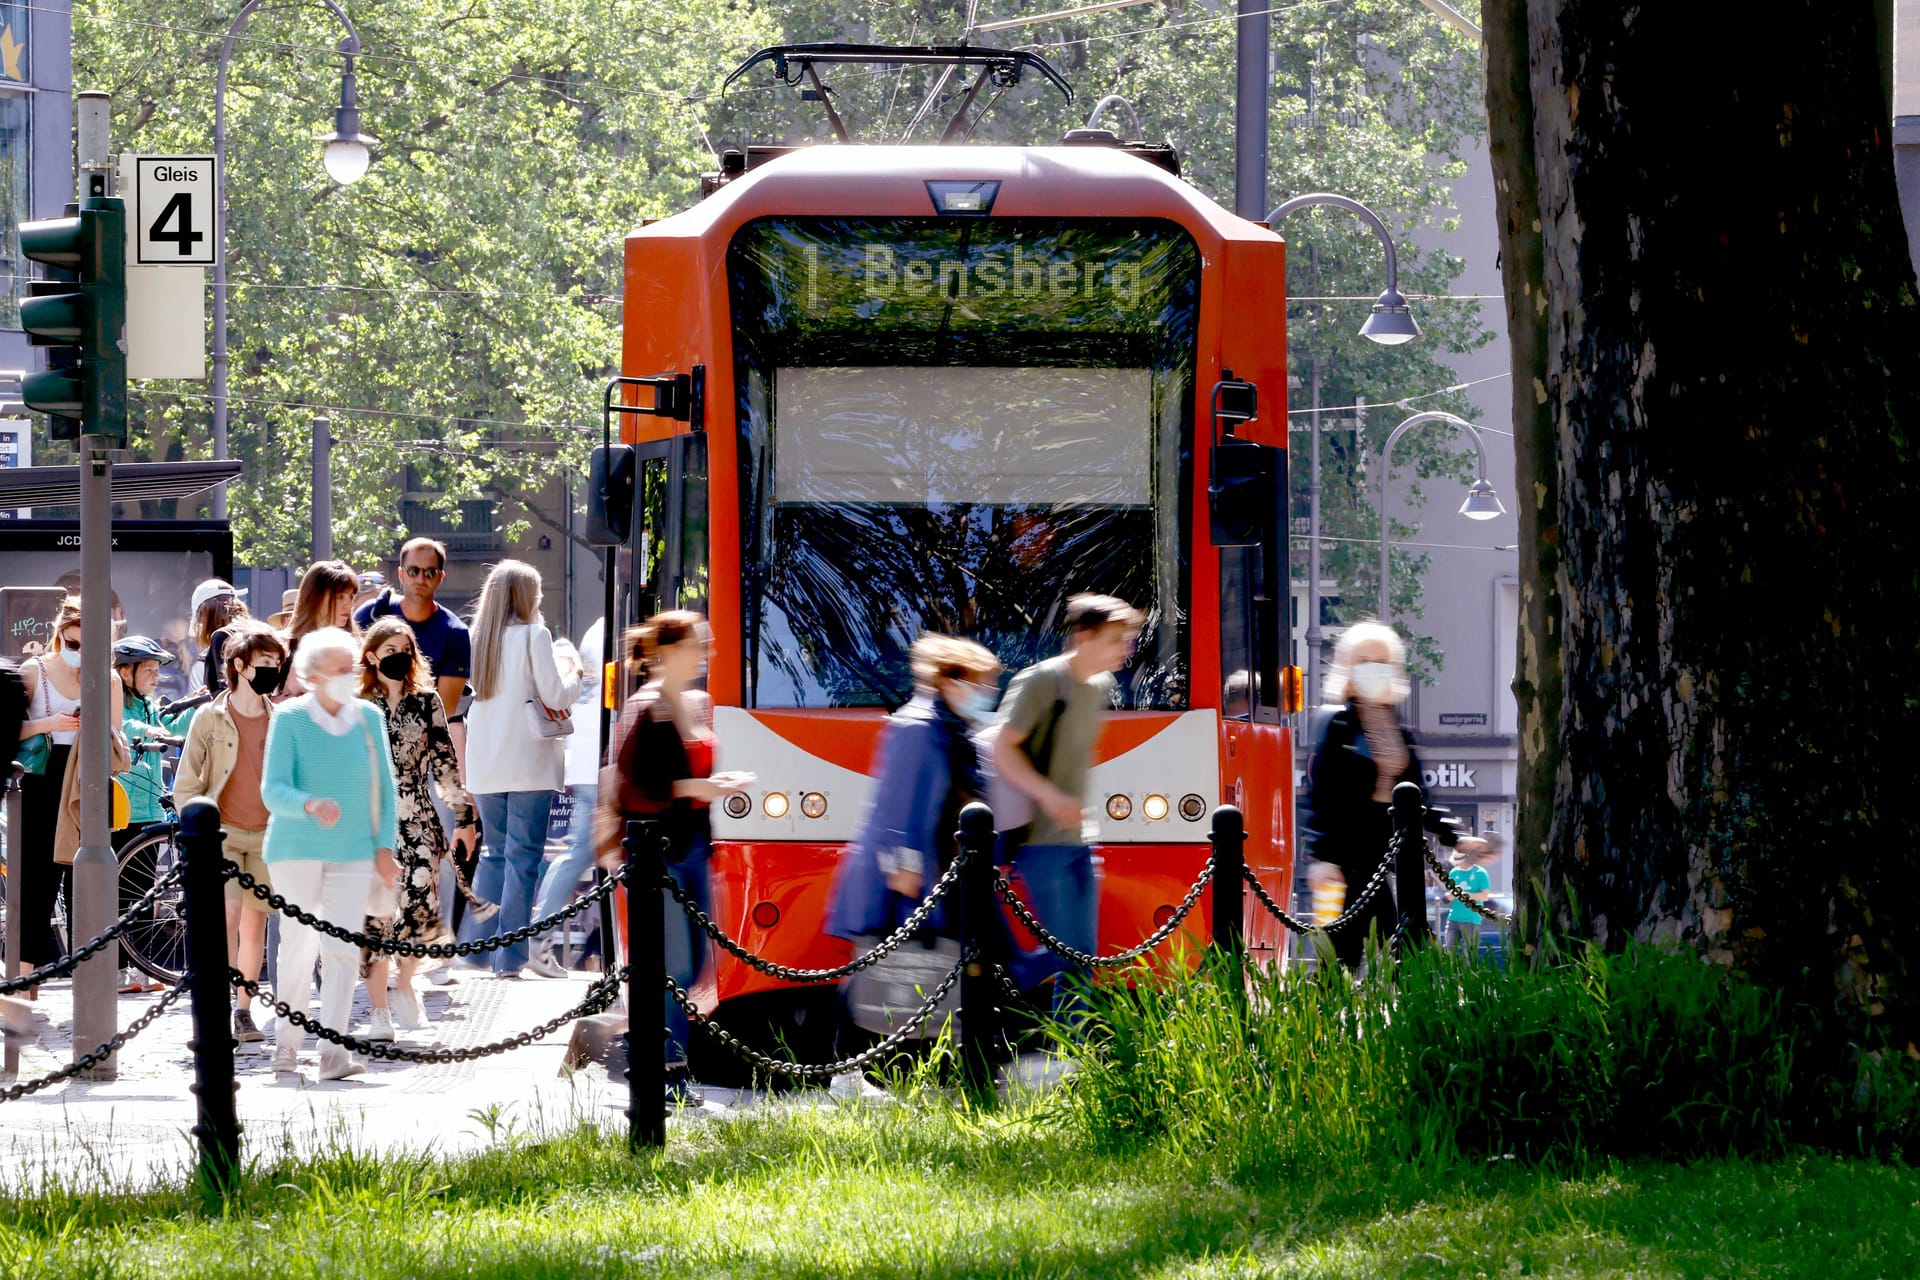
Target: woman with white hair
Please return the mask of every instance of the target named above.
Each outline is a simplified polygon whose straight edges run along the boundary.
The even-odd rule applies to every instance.
[[[570,709],[582,684],[577,670],[563,676],[556,662],[553,638],[541,615],[541,581],[537,571],[523,562],[508,559],[493,566],[484,582],[471,631],[473,701],[467,714],[466,783],[480,814],[486,846],[474,877],[474,892],[502,909],[484,927],[469,914],[462,940],[473,941],[520,929],[529,923],[541,871],[553,796],[565,787],[565,738],[571,731]],[[517,977],[529,960],[525,943],[493,951],[491,965],[496,976]]]
[[[1412,743],[1400,723],[1398,707],[1410,694],[1403,641],[1389,625],[1368,620],[1349,627],[1339,638],[1324,689],[1325,701],[1338,707],[1325,721],[1308,767],[1308,790],[1301,803],[1301,842],[1311,862],[1307,872],[1316,889],[1342,881],[1356,895],[1390,854],[1392,792],[1400,782],[1421,783],[1421,768]],[[1393,887],[1384,886],[1353,921],[1329,933],[1338,959],[1351,969],[1361,965],[1370,937],[1384,944],[1396,927]],[[1429,814],[1426,825],[1444,843],[1474,853],[1486,850],[1485,840],[1458,834],[1456,827]]]
[[[275,890],[316,916],[340,927],[359,930],[367,914],[375,874],[390,888],[399,879],[395,855],[398,797],[383,715],[379,708],[358,698],[360,644],[347,631],[330,625],[306,633],[294,658],[296,674],[308,692],[281,705],[270,722],[260,792],[270,816],[263,851]],[[290,919],[283,921],[275,994],[298,1012],[308,1010],[316,955],[321,968],[321,1025],[344,1031],[359,970],[358,948]],[[274,1071],[294,1073],[304,1032],[284,1017],[277,1026]],[[335,1080],[361,1073],[365,1066],[343,1047],[322,1041],[320,1079]]]

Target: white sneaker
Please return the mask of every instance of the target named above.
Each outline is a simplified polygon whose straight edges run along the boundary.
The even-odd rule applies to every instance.
[[[558,961],[550,949],[542,949],[534,954],[524,968],[540,977],[554,979],[568,977],[568,971]]]
[[[323,1063],[317,1077],[323,1081],[341,1080],[362,1074],[366,1071],[365,1063],[350,1053],[345,1053],[341,1058]]]
[[[390,1009],[393,1024],[397,1029],[416,1031],[428,1028],[431,1024],[417,995],[410,989],[395,990],[391,998]]]
[[[425,975],[426,980],[433,985],[443,987],[454,985],[454,974],[450,964],[444,964],[429,971]]]
[[[291,1048],[281,1047],[276,1049],[273,1055],[271,1064],[273,1072],[281,1074],[298,1073],[298,1064],[297,1051]]]
[[[368,1027],[363,1038],[372,1041],[383,1041],[390,1042],[395,1039],[395,1022],[390,1010],[377,1008],[370,1011]]]
[[[870,1100],[883,1099],[889,1096],[885,1090],[875,1085],[862,1072],[849,1072],[832,1076],[829,1087],[830,1096],[843,1100]]]

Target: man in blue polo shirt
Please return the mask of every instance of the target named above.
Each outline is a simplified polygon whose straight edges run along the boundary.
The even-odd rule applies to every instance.
[[[401,547],[399,572],[404,592],[397,597],[390,587],[362,605],[353,614],[354,625],[363,632],[378,618],[399,614],[413,628],[419,653],[430,662],[438,690],[450,723],[454,721],[464,687],[471,672],[471,641],[468,627],[451,611],[437,603],[435,597],[445,575],[446,547],[435,540],[416,536]],[[464,746],[464,729],[456,729],[453,734],[457,749]]]

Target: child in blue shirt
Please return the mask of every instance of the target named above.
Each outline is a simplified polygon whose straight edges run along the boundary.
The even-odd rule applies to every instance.
[[[1452,867],[1448,875],[1455,886],[1470,896],[1475,902],[1488,903],[1492,898],[1490,873],[1487,868],[1498,858],[1497,850],[1490,842],[1484,852],[1474,854],[1458,847],[1451,853]],[[1477,955],[1484,917],[1462,902],[1451,898],[1447,919],[1446,944],[1469,958]]]

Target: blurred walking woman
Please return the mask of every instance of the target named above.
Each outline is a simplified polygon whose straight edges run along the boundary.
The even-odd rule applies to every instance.
[[[1389,806],[1394,788],[1401,782],[1421,783],[1420,761],[1400,722],[1397,707],[1409,694],[1404,644],[1391,627],[1378,622],[1359,622],[1341,635],[1325,683],[1326,701],[1340,706],[1326,720],[1308,767],[1308,791],[1301,804],[1301,840],[1310,862],[1307,875],[1318,891],[1324,885],[1344,884],[1348,902],[1358,895],[1388,854],[1392,825]],[[1352,969],[1361,965],[1370,936],[1384,943],[1393,933],[1396,911],[1390,886],[1382,885],[1356,919],[1329,934],[1340,962]],[[1446,844],[1476,854],[1488,848],[1484,839],[1460,835],[1454,826],[1430,815],[1426,826]]]
[[[87,655],[81,649],[81,606],[78,596],[65,598],[54,619],[50,652],[26,661],[19,670],[27,695],[27,715],[15,757],[28,768],[21,785],[21,846],[22,911],[20,952],[23,972],[60,959],[60,948],[51,923],[54,903],[70,872],[56,860],[56,843],[61,823],[63,791],[74,763],[73,750],[80,723],[82,666],[86,659],[109,665],[111,654]],[[108,722],[117,733],[123,711],[118,679],[108,682],[112,706],[94,711],[111,715]],[[36,1000],[38,988],[32,988],[27,997]]]
[[[711,702],[703,691],[691,687],[705,672],[711,648],[711,632],[703,616],[687,610],[663,612],[628,633],[629,661],[646,679],[624,710],[618,750],[618,807],[624,820],[655,819],[667,840],[666,867],[684,892],[709,913],[710,802],[751,782],[751,775],[713,772],[718,747],[712,729]],[[664,890],[660,891],[667,918],[666,961],[668,974],[683,988],[691,988],[703,970],[707,953],[706,938]],[[668,1062],[684,1063],[690,1031],[686,1014],[668,993],[664,995]]]
[[[433,785],[455,815],[455,842],[469,845],[477,839],[472,802],[463,786],[443,706],[426,659],[417,652],[414,631],[402,617],[388,615],[373,623],[361,646],[360,695],[384,710],[398,796],[397,859],[401,872],[394,915],[368,915],[365,931],[371,936],[421,943],[441,942],[447,933],[439,907],[439,869],[448,846],[446,835],[433,804]],[[371,1009],[369,1039],[391,1039],[395,1029],[418,1030],[429,1024],[412,983],[418,959],[398,958],[398,981],[390,1012],[387,988],[388,955],[364,953],[363,967]]]
[[[835,871],[826,932],[847,939],[890,934],[922,900],[928,887],[943,874],[953,859],[959,810],[983,792],[978,758],[969,733],[971,722],[984,718],[997,700],[1000,663],[990,651],[973,641],[926,633],[912,645],[910,660],[916,684],[915,696],[890,717],[880,749],[874,796],[855,838]],[[928,921],[935,932],[944,932],[945,901]]]
[[[500,914],[483,923],[469,918],[464,927],[468,941],[481,940],[528,925],[540,875],[553,795],[565,786],[565,733],[556,731],[571,724],[567,711],[579,692],[579,675],[563,677],[556,664],[552,636],[540,615],[541,582],[536,569],[508,559],[494,566],[484,582],[471,631],[474,699],[467,715],[466,779],[485,831],[485,848],[475,876],[474,891],[483,899],[501,904]],[[492,952],[494,974],[516,977],[529,958],[525,943]]]
[[[306,634],[296,659],[299,677],[310,692],[282,705],[270,721],[260,793],[270,814],[264,853],[276,892],[332,924],[358,931],[364,920],[375,873],[389,886],[396,882],[397,795],[384,718],[378,708],[359,699],[359,645],[347,631],[327,626]],[[275,993],[295,1010],[307,1011],[316,955],[321,967],[321,1024],[345,1031],[359,966],[358,948],[290,919],[283,921]],[[295,1072],[303,1031],[288,1019],[278,1021],[274,1070]],[[345,1048],[322,1041],[320,1079],[332,1080],[360,1073],[364,1068]]]

